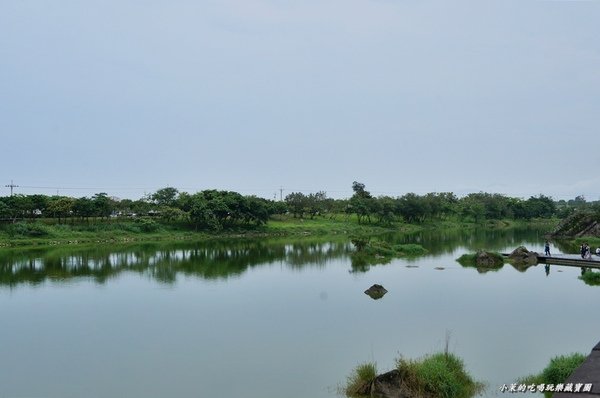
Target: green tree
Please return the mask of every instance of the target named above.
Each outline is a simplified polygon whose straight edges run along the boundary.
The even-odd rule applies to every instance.
[[[424,198],[419,196],[414,193],[408,193],[399,198],[398,203],[398,210],[404,219],[406,221],[410,223],[415,222],[420,222],[424,221],[426,217],[429,213],[428,203]]]
[[[160,207],[164,206],[175,207],[176,205],[177,197],[179,192],[176,188],[172,187],[167,187],[160,189],[151,195],[151,200]]]
[[[352,188],[354,193],[349,202],[349,211],[356,214],[359,224],[366,220],[371,223],[371,214],[375,207],[375,201],[371,194],[365,189],[365,184],[355,181],[353,181]]]
[[[114,208],[114,202],[108,197],[107,193],[96,193],[92,198],[94,205],[95,211],[95,215],[109,219],[108,218],[111,214]]]
[[[382,196],[377,199],[376,203],[377,205],[375,211],[379,223],[386,224],[391,224],[394,220],[397,208],[397,200],[391,197],[387,196]]]
[[[292,213],[295,218],[298,217],[303,218],[304,213],[307,211],[308,205],[308,200],[307,196],[300,192],[294,192],[289,194],[285,198],[285,202],[287,203],[289,211]]]
[[[75,201],[72,197],[67,197],[53,196],[50,201],[48,205],[48,211],[57,219],[59,223],[66,221],[66,218],[70,216],[72,212]]]
[[[216,230],[220,230],[222,226],[218,222],[208,201],[201,192],[197,194],[193,195],[192,206],[190,213],[190,218],[193,223],[197,229],[201,228],[205,229]]]
[[[320,191],[318,192],[309,194],[306,198],[306,204],[308,213],[311,215],[311,219],[318,214],[322,214],[324,210],[324,203],[327,198],[325,191]]]
[[[81,219],[89,219],[89,217],[93,217],[95,213],[95,208],[93,200],[86,197],[82,197],[75,200],[73,204],[73,214]]]

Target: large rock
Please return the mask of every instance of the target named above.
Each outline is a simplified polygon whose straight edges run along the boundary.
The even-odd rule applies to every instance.
[[[522,246],[516,248],[513,252],[509,254],[509,258],[512,263],[516,265],[534,265],[538,263],[538,253],[529,251],[528,249]]]
[[[401,373],[397,370],[392,370],[392,371],[382,374],[376,377],[371,384],[370,391],[370,397],[379,398],[410,398],[410,395],[407,394],[403,386]]]

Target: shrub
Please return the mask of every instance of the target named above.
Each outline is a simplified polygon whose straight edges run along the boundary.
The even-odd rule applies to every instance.
[[[158,231],[160,227],[158,223],[153,220],[149,219],[139,219],[135,221],[138,227],[139,226],[140,230],[147,233],[154,232]]]

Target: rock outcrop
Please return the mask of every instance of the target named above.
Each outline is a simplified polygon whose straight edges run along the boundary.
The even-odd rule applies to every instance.
[[[555,237],[571,238],[575,237],[592,236],[600,237],[600,212],[591,210],[578,210],[565,219],[561,221],[557,228],[550,234]]]
[[[528,249],[523,246],[521,246],[512,251],[509,256],[509,259],[513,265],[521,266],[528,265],[534,265],[538,263],[538,253],[529,251]]]

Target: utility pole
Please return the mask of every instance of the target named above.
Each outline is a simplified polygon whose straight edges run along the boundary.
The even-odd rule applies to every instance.
[[[280,201],[283,201],[282,195],[283,191],[283,189],[281,185],[280,188]]]
[[[8,184],[4,186],[6,187],[10,187],[10,196],[13,196],[13,188],[19,187],[19,186],[14,184],[13,180],[11,180],[11,184]]]

